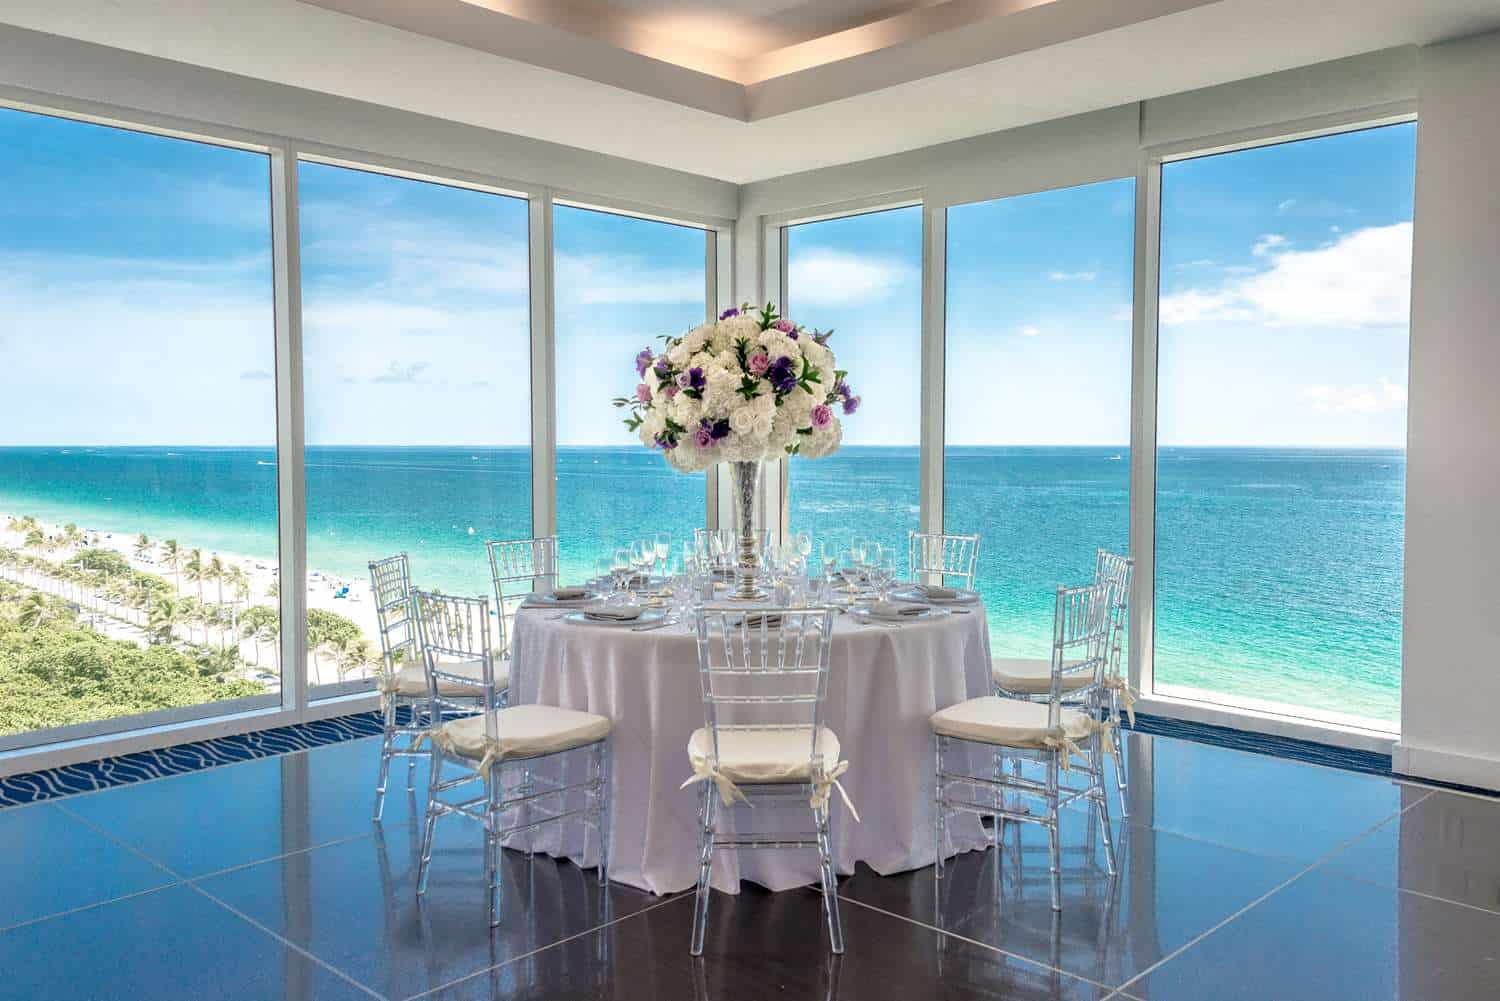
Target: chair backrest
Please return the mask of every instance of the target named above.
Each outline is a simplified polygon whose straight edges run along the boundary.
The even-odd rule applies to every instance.
[[[1121,669],[1122,652],[1127,626],[1128,609],[1133,572],[1133,558],[1099,548],[1096,554],[1095,583],[1109,583],[1112,589],[1111,602],[1114,621],[1109,669],[1112,674],[1118,675]]]
[[[405,552],[393,556],[370,562],[369,570],[382,656],[382,671],[387,678],[392,677],[404,665],[417,662],[420,654],[419,640],[413,616],[409,559]]]
[[[490,605],[486,599],[456,596],[413,589],[412,601],[418,625],[431,718],[435,722],[452,713],[473,714],[476,708],[473,698],[455,698],[442,694],[458,685],[471,692],[477,681],[472,665],[479,664],[481,669],[477,676],[482,687],[483,709],[489,718],[487,730],[494,728],[493,712],[499,705],[489,622]]]
[[[974,585],[980,536],[935,533],[909,532],[909,568],[911,580],[919,580],[928,575],[937,575],[941,584],[947,585],[952,577],[964,587],[972,589]]]
[[[558,584],[558,544],[555,536],[529,539],[490,541],[486,543],[491,569],[499,638],[499,650],[508,657],[511,631],[517,608],[533,591],[554,589]]]
[[[1071,701],[1101,687],[1109,661],[1114,623],[1111,583],[1100,582],[1092,584],[1057,588],[1049,697],[1049,728],[1058,726],[1064,692]],[[1064,687],[1063,679],[1082,675],[1087,675],[1087,682],[1080,688]]]
[[[823,724],[833,627],[833,610],[827,607],[753,609],[703,606],[694,611],[705,722],[711,738],[714,761],[718,760],[721,735],[735,731],[808,730],[808,758],[816,775],[818,762],[817,736]]]

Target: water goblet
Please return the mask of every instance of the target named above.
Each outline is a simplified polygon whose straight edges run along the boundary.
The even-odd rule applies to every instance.
[[[666,563],[671,553],[671,538],[669,533],[659,531],[654,538],[654,551],[655,559],[654,566],[659,567],[657,575],[663,575],[666,570]]]
[[[613,594],[618,595],[624,591],[632,570],[632,558],[631,550],[627,548],[619,548],[614,551],[610,569],[613,587]]]

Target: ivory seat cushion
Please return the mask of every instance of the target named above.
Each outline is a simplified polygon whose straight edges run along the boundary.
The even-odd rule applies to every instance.
[[[1000,746],[1041,749],[1046,747],[1044,740],[1048,732],[1048,708],[1046,704],[992,696],[986,696],[965,701],[936,712],[929,718],[934,732],[941,735]],[[1090,735],[1093,729],[1088,718],[1078,710],[1063,710],[1058,719],[1065,736],[1077,742]]]
[[[1050,692],[1051,660],[1042,658],[995,658],[993,662],[993,680],[996,686],[1009,693],[1045,695]],[[1085,687],[1094,679],[1090,671],[1079,671],[1072,674],[1064,673],[1060,680],[1062,692],[1071,692]],[[1076,667],[1080,662],[1073,662],[1065,667]]]
[[[491,714],[496,721],[495,757],[505,759],[534,757],[564,751],[594,743],[609,736],[613,722],[607,717],[587,712],[543,705],[529,704],[501,709]],[[443,724],[441,742],[450,753],[477,760],[483,758],[489,749],[485,714],[478,714]]]
[[[483,662],[479,659],[469,660],[446,660],[439,665],[442,671],[474,678],[471,685],[444,678],[439,681],[439,694],[448,697],[483,696]],[[394,679],[394,690],[398,695],[420,697],[427,696],[428,692],[423,664],[419,661],[401,666]],[[508,663],[497,659],[494,664],[494,680],[497,693],[508,688]]]
[[[751,731],[720,729],[718,772],[735,784],[761,784],[787,782],[811,782],[813,777],[810,773],[811,726],[796,729]],[[707,728],[700,728],[692,734],[688,747],[689,758],[696,772],[706,765],[713,755],[713,739]],[[830,773],[839,762],[840,746],[836,735],[825,726],[819,729],[818,747],[824,774]]]

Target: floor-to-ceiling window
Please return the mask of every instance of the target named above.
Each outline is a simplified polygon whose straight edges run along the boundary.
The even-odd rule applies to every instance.
[[[463,595],[486,595],[491,591],[485,540],[526,538],[531,532],[528,202],[506,195],[313,162],[298,164],[300,196],[307,524],[308,684],[329,685],[370,676],[380,652],[367,563],[402,551],[409,555],[414,585]]]
[[[1154,683],[1158,692],[1395,729],[1398,716],[1401,636],[1404,454],[1415,124],[1402,124],[1167,163],[1162,168]]]
[[[947,215],[944,518],[946,532],[981,535],[978,581],[989,614],[992,649],[1001,656],[1045,655],[1051,634],[1055,587],[1091,580],[1098,547],[1125,553],[1128,545],[1134,180],[1124,179],[951,207]]]
[[[919,463],[922,254],[922,207],[910,206],[794,225],[784,228],[786,301],[783,308],[790,319],[807,328],[834,332],[828,343],[857,400],[857,410],[845,405],[842,446],[834,455],[814,460],[794,456],[789,463],[789,530],[808,533],[819,547],[826,542],[840,548],[860,539],[897,547],[899,568],[905,573],[908,532],[918,528],[920,505]]]
[[[674,546],[705,522],[705,476],[681,474],[670,468],[660,453],[648,450],[624,423],[627,413],[611,401],[633,395],[640,380],[636,360],[643,351],[661,353],[663,336],[678,336],[706,320],[708,237],[701,229],[559,204],[554,209],[557,455],[557,527],[563,578],[576,581],[593,573],[595,561],[618,547],[665,532],[672,532]]]
[[[208,715],[227,700],[259,696],[261,705],[279,701],[274,615],[263,630],[248,628],[275,584],[278,563],[276,418],[269,161],[268,154],[0,109],[0,337],[6,360],[0,371],[0,743],[28,742],[26,733],[63,726],[118,721],[161,710]]]

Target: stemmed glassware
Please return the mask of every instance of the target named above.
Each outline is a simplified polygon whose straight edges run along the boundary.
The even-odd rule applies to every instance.
[[[618,595],[625,591],[633,566],[631,549],[627,548],[614,549],[610,570],[614,594]]]
[[[671,552],[671,538],[669,533],[659,531],[654,538],[654,569],[657,576],[664,576],[667,569],[666,564]]]

